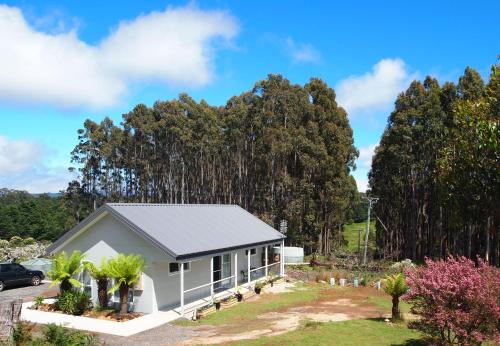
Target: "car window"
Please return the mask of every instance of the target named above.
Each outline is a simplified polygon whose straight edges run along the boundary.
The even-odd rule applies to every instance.
[[[12,265],[8,264],[5,264],[0,266],[0,272],[4,273],[9,272],[11,272],[13,270]]]
[[[25,268],[22,266],[17,264],[13,264],[10,266],[12,266],[14,271],[20,272],[25,271]]]

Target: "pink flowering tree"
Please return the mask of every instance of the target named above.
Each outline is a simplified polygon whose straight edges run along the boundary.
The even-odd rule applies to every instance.
[[[410,327],[417,329],[427,334],[440,344],[478,345],[487,340],[500,341],[500,269],[490,266],[485,262],[478,258],[478,266],[472,261],[464,257],[450,257],[445,260],[433,261],[426,258],[426,266],[406,270],[407,282],[411,289],[401,298],[413,305],[411,311],[420,317],[415,321],[410,323]]]

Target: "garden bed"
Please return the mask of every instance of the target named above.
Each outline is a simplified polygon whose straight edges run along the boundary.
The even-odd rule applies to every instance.
[[[38,305],[33,304],[27,308],[33,310],[54,313],[62,314],[72,316],[79,316],[117,322],[125,322],[140,317],[144,315],[143,313],[135,312],[131,312],[123,315],[113,309],[100,309],[96,308],[84,311],[81,315],[76,315],[68,314],[56,308],[55,299],[46,299],[43,303]]]

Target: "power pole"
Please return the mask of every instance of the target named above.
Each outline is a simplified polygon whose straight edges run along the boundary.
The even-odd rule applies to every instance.
[[[374,197],[366,197],[369,202],[367,220],[366,232],[365,241],[364,256],[363,261],[363,265],[366,265],[367,259],[367,252],[369,235],[370,227],[370,216],[372,204],[375,204],[378,200],[380,198]]]
[[[358,263],[361,262],[361,252],[360,245],[362,229],[359,229],[358,232],[358,246],[357,250],[358,258]]]

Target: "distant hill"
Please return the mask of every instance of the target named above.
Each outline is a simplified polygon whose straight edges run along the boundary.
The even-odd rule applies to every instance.
[[[6,188],[0,188],[0,197],[2,197],[8,195],[28,196],[37,197],[44,195],[54,198],[60,197],[62,193],[58,192],[37,193],[31,193],[27,191],[23,190],[18,190]]]
[[[59,193],[33,194],[26,191],[22,191],[6,188],[0,188],[0,239],[9,239],[14,236],[19,236],[23,238],[32,237],[37,240],[47,240],[52,241],[58,238],[59,236],[78,222],[78,217],[71,203]]]

